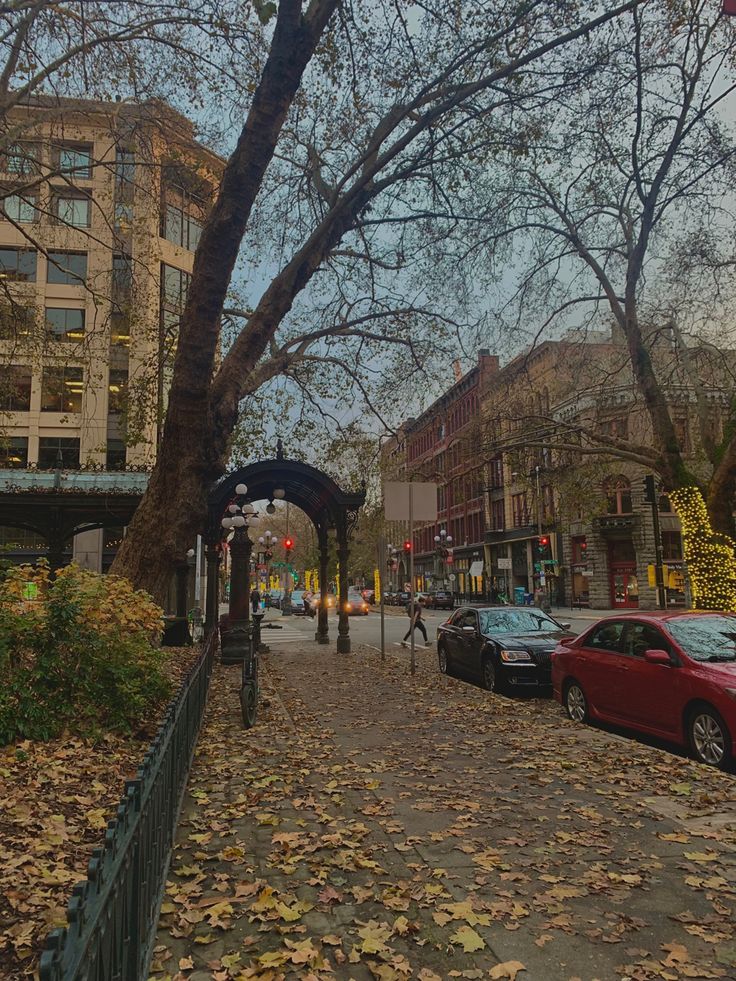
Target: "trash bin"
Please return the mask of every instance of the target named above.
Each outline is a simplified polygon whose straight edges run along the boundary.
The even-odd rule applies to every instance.
[[[526,589],[522,586],[514,587],[514,604],[516,605],[523,606],[525,603]]]

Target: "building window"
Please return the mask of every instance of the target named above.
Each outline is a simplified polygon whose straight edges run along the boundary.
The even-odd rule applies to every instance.
[[[117,201],[124,202],[132,202],[134,195],[135,163],[135,154],[131,151],[122,149],[118,149],[116,153],[115,172],[115,196]]]
[[[61,341],[78,341],[83,339],[85,335],[85,311],[80,309],[55,308],[47,307],[45,312],[47,331],[48,335],[53,339]]]
[[[545,521],[550,521],[554,520],[555,509],[554,506],[554,493],[552,485],[543,485],[541,489],[542,493],[542,502],[543,516]]]
[[[65,192],[57,192],[54,197],[54,213],[58,222],[75,227],[89,227],[91,223],[91,200],[89,196],[80,194],[72,194]]]
[[[44,368],[42,379],[41,411],[63,413],[76,413],[81,412],[82,404],[83,380],[83,369],[73,367],[58,367],[56,368]]]
[[[21,469],[27,467],[28,457],[28,437],[4,437],[0,436],[0,467],[11,469]]]
[[[91,155],[91,147],[87,145],[64,144],[53,147],[53,159],[54,165],[60,173],[78,178],[89,179],[91,175],[92,160]]]
[[[615,515],[631,514],[633,512],[630,482],[626,478],[620,477],[611,480],[607,482],[605,491],[607,499],[608,514]]]
[[[660,513],[664,513],[669,514],[674,513],[672,507],[669,497],[665,495],[660,495],[658,502],[658,509]]]
[[[191,278],[189,273],[172,266],[162,264],[162,300],[167,310],[180,314],[184,308]]]
[[[129,300],[132,287],[132,260],[130,256],[125,254],[120,253],[113,256],[112,273],[112,288],[113,300],[119,301],[122,299]]]
[[[53,284],[78,286],[85,284],[87,273],[87,252],[48,252],[47,282]]]
[[[663,561],[681,562],[683,558],[682,542],[681,533],[676,530],[666,530],[661,533],[662,551]]]
[[[571,541],[572,553],[572,564],[585,564],[587,561],[587,543],[586,536],[574,536]]]
[[[39,169],[38,157],[39,147],[35,144],[16,143],[10,146],[3,156],[3,171],[19,176],[26,176],[38,173]]]
[[[35,321],[35,309],[13,303],[1,303],[0,308],[0,340],[12,340],[16,341],[28,337],[32,334]]]
[[[675,433],[681,452],[685,455],[689,455],[691,451],[690,442],[690,436],[687,416],[680,416],[673,419],[673,426]]]
[[[108,439],[106,451],[106,469],[115,471],[124,470],[126,465],[126,445],[122,440],[112,439]]]
[[[624,415],[606,420],[601,423],[601,429],[602,433],[616,439],[628,439],[628,418]]]
[[[7,382],[0,389],[0,405],[4,410],[17,412],[30,410],[32,376],[32,369],[27,366],[12,365],[5,369]]]
[[[18,192],[7,195],[2,201],[2,210],[6,218],[17,223],[31,223],[36,221],[38,216],[37,211],[37,194],[30,192]]]
[[[529,523],[529,517],[527,505],[526,493],[522,492],[517,494],[512,495],[511,499],[512,505],[512,511],[514,527],[526,527]]]
[[[130,322],[128,314],[120,311],[114,311],[111,315],[111,336],[110,341],[112,346],[130,347]]]
[[[501,456],[498,456],[490,461],[490,481],[492,489],[501,489],[503,486],[503,461]]]
[[[195,251],[199,243],[202,229],[201,223],[189,215],[182,208],[175,205],[167,204],[165,210],[164,233],[163,237],[168,241],[182,246],[191,251]]]
[[[128,371],[120,369],[111,369],[109,374],[108,395],[108,415],[115,414],[119,414],[123,412],[127,401],[128,377]]]
[[[3,248],[0,251],[0,277],[7,281],[36,282],[37,264],[37,254],[35,250],[29,249]]]
[[[492,530],[497,531],[501,531],[505,529],[505,515],[504,500],[498,500],[491,503],[491,510]]]
[[[114,223],[116,230],[125,232],[130,230],[132,226],[134,215],[133,204],[125,202],[116,202],[114,209]]]
[[[38,467],[42,469],[52,469],[58,467],[65,469],[78,469],[80,464],[80,440],[76,438],[52,437],[40,437],[39,442],[39,448]]]

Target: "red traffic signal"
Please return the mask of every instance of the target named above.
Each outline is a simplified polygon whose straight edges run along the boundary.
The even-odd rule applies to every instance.
[[[543,536],[539,538],[539,543],[540,547],[545,548],[549,545],[549,537],[547,536]]]
[[[284,540],[284,547],[287,552],[292,550],[294,543],[292,537],[286,537]]]
[[[405,540],[403,544],[403,548],[405,552],[410,552],[412,547],[411,543],[409,540]]]

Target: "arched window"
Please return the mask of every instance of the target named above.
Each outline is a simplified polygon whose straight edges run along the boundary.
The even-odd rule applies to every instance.
[[[632,506],[631,487],[630,481],[626,478],[622,476],[616,476],[611,478],[604,483],[604,490],[608,505],[608,514],[617,515],[631,514],[633,510]]]

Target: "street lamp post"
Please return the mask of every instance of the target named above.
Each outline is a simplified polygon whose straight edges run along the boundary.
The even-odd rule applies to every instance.
[[[270,565],[273,555],[273,548],[278,544],[278,538],[272,535],[271,531],[267,530],[264,535],[259,537],[258,541],[262,552],[264,563],[266,566],[266,572],[267,592],[270,592]]]
[[[434,536],[436,567],[436,578],[441,579],[442,589],[446,589],[446,573],[447,561],[451,552],[451,548],[453,539],[443,527],[438,534]]]
[[[234,663],[244,660],[252,639],[250,620],[250,567],[252,548],[252,542],[248,534],[248,528],[255,525],[258,517],[252,504],[248,502],[238,503],[247,493],[247,486],[239,483],[235,490],[235,499],[229,504],[221,521],[221,525],[224,531],[233,535],[230,541],[230,552],[231,564],[228,627],[222,637],[222,663]]]
[[[386,548],[387,552],[387,557],[386,561],[389,574],[388,578],[390,587],[392,592],[397,592],[398,590],[395,574],[398,568],[398,550],[391,544],[387,544]]]

